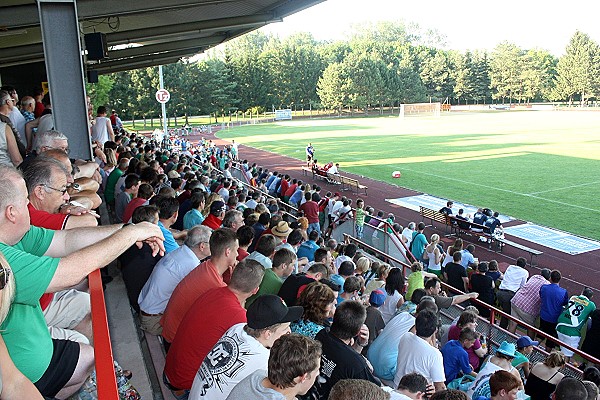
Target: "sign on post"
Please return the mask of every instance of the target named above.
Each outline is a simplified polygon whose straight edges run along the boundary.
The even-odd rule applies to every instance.
[[[167,103],[170,99],[170,93],[165,89],[160,89],[156,92],[155,96],[156,100],[160,103],[163,104]]]

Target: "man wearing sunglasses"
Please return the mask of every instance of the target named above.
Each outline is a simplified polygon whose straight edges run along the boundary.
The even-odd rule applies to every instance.
[[[155,253],[164,253],[163,236],[157,225],[145,222],[130,226],[117,225],[56,231],[48,230],[30,225],[27,187],[20,173],[12,167],[0,165],[0,247],[12,268],[15,277],[17,290],[14,303],[6,320],[0,327],[4,339],[15,364],[24,375],[32,381],[44,396],[50,397],[67,398],[78,390],[93,368],[93,350],[91,346],[66,340],[51,339],[39,303],[40,297],[45,293],[54,293],[77,285],[90,273],[108,264],[135,243],[141,246],[143,242],[148,243]]]

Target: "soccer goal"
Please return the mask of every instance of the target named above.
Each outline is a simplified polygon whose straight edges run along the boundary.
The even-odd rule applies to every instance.
[[[401,104],[400,107],[400,112],[399,116],[402,118],[410,115],[429,116],[440,117],[441,113],[441,102],[435,102],[433,103],[423,103]]]

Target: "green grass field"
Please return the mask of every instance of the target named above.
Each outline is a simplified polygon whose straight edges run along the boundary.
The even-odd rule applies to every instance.
[[[304,160],[304,150],[308,142],[312,142],[320,165],[330,161],[340,162],[340,169],[434,195],[478,206],[486,206],[517,218],[600,240],[600,113],[575,111],[498,111],[474,113],[443,113],[441,118],[409,116],[403,119],[395,117],[311,120],[301,120],[236,128],[218,134],[225,139],[236,139],[239,143]],[[391,174],[395,169],[402,172],[401,179],[392,179]]]

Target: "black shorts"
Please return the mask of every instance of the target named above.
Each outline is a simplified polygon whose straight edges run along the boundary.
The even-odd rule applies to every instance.
[[[555,338],[557,338],[556,326],[556,323],[549,322],[544,320],[540,318],[540,324],[539,329],[543,332]],[[554,348],[555,347],[555,343],[551,340],[547,340],[546,343],[546,347],[550,348]]]
[[[79,343],[71,341],[65,340],[52,339],[53,343],[53,354],[49,365],[47,369],[40,379],[34,384],[43,396],[54,398],[58,392],[69,382],[75,370],[79,358],[80,350]]]

